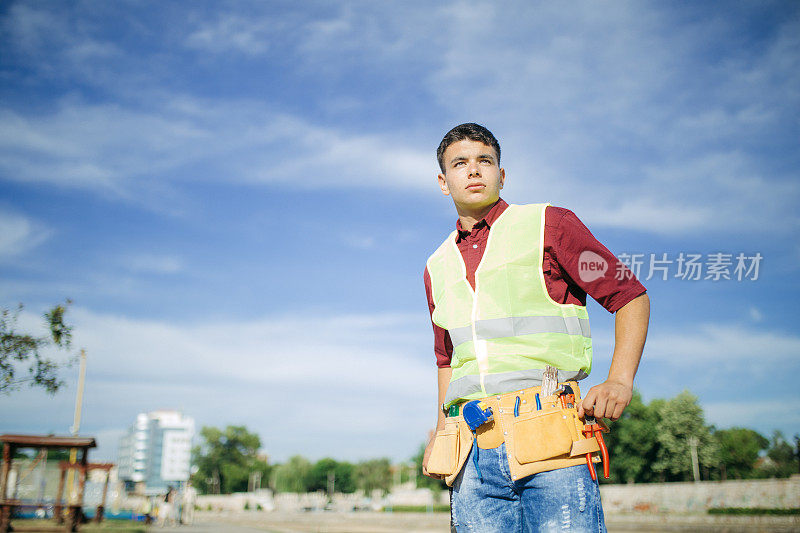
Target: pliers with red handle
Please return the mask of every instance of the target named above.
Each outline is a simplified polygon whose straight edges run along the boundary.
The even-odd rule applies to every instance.
[[[603,424],[598,423],[594,416],[585,416],[583,433],[586,438],[595,437],[600,448],[601,458],[603,465],[603,474],[605,479],[610,478],[610,463],[608,451],[602,435],[603,431],[608,431],[607,427]],[[591,453],[586,454],[587,460],[587,464],[589,468],[592,479],[596,482],[597,476],[592,460]]]

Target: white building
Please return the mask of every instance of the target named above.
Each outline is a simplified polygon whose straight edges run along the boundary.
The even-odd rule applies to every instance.
[[[128,490],[142,489],[147,493],[153,494],[165,492],[169,485],[177,488],[188,480],[190,475],[192,441],[194,436],[194,420],[175,410],[160,410],[138,415],[135,423],[120,440],[118,461],[119,469],[119,478],[124,481]]]

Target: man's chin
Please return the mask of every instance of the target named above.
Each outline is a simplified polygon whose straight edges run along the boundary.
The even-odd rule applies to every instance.
[[[457,202],[457,206],[460,210],[473,212],[481,210],[493,205],[499,200],[499,197],[480,197],[476,194],[469,197],[461,199]]]
[[[466,195],[462,200],[462,205],[476,207],[483,207],[494,204],[499,198],[499,196],[487,194],[482,190],[477,192]]]

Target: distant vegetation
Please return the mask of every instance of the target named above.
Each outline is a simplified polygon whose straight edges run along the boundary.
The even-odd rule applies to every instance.
[[[54,394],[63,384],[63,380],[59,378],[58,372],[64,366],[69,365],[69,360],[61,361],[46,356],[44,352],[48,347],[66,351],[70,350],[72,337],[72,327],[63,320],[71,302],[67,300],[64,304],[55,305],[42,316],[47,333],[44,336],[18,330],[18,318],[23,309],[22,303],[15,310],[0,308],[0,394],[9,394],[25,384],[43,388],[49,393]]]
[[[704,415],[695,395],[685,391],[670,399],[656,399],[645,405],[639,393],[635,393],[631,402],[620,420],[608,423],[612,431],[605,435],[611,457],[611,483],[678,481],[693,480],[692,454],[691,445],[694,438],[701,480],[713,480],[787,477],[800,470],[797,457],[798,436],[794,437],[795,442],[791,443],[777,430],[769,440],[752,429],[742,428],[719,429],[705,424]]]
[[[688,481],[693,479],[692,448],[694,442],[701,480],[713,480],[787,477],[800,471],[797,448],[799,437],[792,444],[777,430],[769,440],[754,430],[743,428],[717,429],[706,424],[697,397],[685,391],[670,399],[655,399],[646,405],[637,391],[620,421],[610,422],[611,432],[604,435],[611,457],[611,479],[602,481],[611,483]],[[359,490],[369,493],[376,489],[387,492],[393,484],[413,480],[417,487],[446,489],[444,482],[423,476],[421,470],[424,443],[408,464],[392,465],[387,457],[354,463],[325,458],[313,463],[298,454],[284,463],[271,465],[257,453],[261,445],[260,437],[242,426],[229,426],[224,430],[206,426],[200,431],[205,443],[194,449],[194,463],[198,469],[191,479],[202,493],[226,493],[247,491],[257,472],[261,487],[280,492],[310,492],[314,491],[352,493]]]
[[[197,471],[192,477],[193,484],[204,494],[246,492],[258,475],[261,487],[268,487],[278,492],[301,492],[330,491],[352,493],[359,490],[369,493],[376,489],[388,492],[394,479],[407,482],[409,475],[393,476],[390,460],[386,458],[373,459],[354,464],[329,458],[321,459],[313,464],[302,456],[293,456],[286,463],[271,465],[257,455],[261,444],[258,435],[251,433],[243,426],[228,426],[225,430],[209,427],[202,428],[201,433],[204,443],[194,449],[193,454]]]

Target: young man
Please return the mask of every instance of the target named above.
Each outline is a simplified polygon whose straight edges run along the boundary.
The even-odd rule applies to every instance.
[[[427,261],[424,278],[434,331],[438,373],[437,434],[426,447],[422,471],[431,477],[445,479],[452,488],[452,520],[456,531],[502,532],[564,530],[605,531],[598,486],[587,463],[600,446],[595,439],[582,436],[584,417],[618,419],[631,399],[634,378],[644,345],[649,317],[649,300],[644,287],[589,231],[571,211],[543,204],[509,205],[498,196],[505,182],[505,171],[500,166],[500,145],[488,129],[470,122],[456,127],[446,134],[436,152],[441,172],[437,179],[443,193],[452,197],[458,216],[455,230]],[[608,378],[581,397],[577,382],[591,371],[591,340],[585,306],[587,292],[609,311],[615,314],[615,345]],[[459,408],[478,398],[480,409],[492,408],[494,419],[470,432]],[[557,371],[558,392],[545,397],[541,388],[543,378]]]

